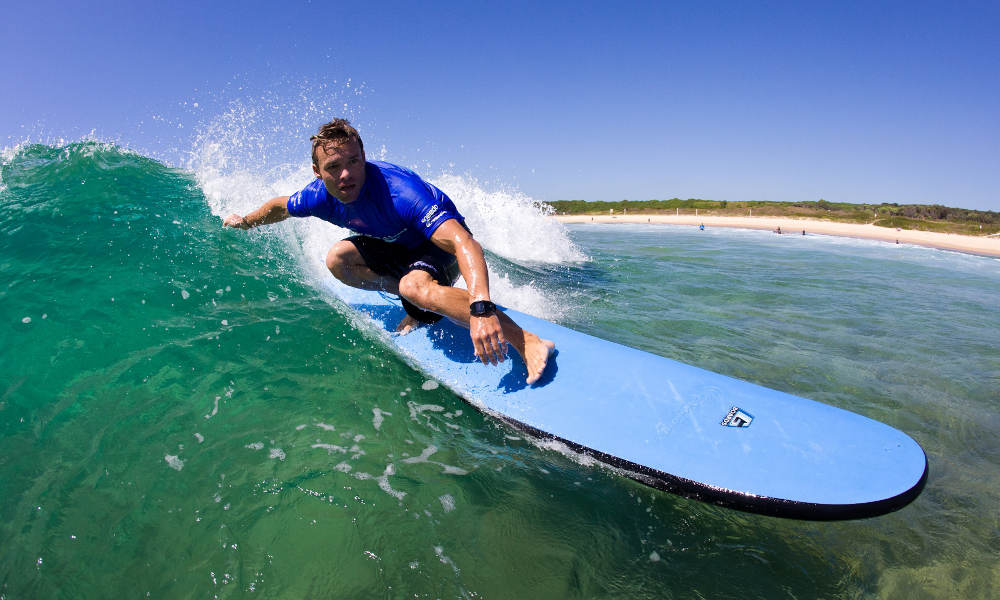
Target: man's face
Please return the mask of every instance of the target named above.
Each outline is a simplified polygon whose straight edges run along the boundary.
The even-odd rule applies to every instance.
[[[321,145],[315,149],[316,160],[313,166],[315,177],[322,179],[328,192],[342,202],[346,204],[357,200],[365,180],[365,155],[357,141],[353,140],[344,143]]]

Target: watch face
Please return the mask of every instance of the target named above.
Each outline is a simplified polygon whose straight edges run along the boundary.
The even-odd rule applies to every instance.
[[[494,314],[496,309],[495,304],[489,301],[478,301],[470,304],[470,314],[477,317],[484,316],[488,316]]]

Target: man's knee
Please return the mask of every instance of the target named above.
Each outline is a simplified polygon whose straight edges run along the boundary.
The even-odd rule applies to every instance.
[[[418,307],[428,310],[434,310],[433,301],[433,291],[434,287],[439,285],[427,271],[418,270],[408,272],[400,281],[399,284],[399,294]]]
[[[326,265],[329,271],[337,278],[343,280],[346,276],[349,269],[353,266],[363,261],[359,252],[352,242],[345,240],[341,240],[334,245],[329,251],[326,257]]]

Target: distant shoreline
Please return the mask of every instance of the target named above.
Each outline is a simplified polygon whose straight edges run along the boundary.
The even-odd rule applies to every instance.
[[[800,219],[781,217],[743,217],[676,215],[553,215],[561,223],[598,223],[665,224],[713,227],[726,227],[775,231],[780,228],[781,234],[821,234],[911,244],[992,257],[1000,257],[1000,236],[975,236],[889,228],[866,224],[847,223],[812,219]]]

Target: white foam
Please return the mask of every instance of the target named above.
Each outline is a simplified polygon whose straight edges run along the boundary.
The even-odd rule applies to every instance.
[[[219,402],[221,398],[220,396],[215,396],[214,402],[212,411],[208,414],[204,415],[204,419],[210,419],[218,413],[219,406]]]
[[[419,404],[412,402],[408,402],[407,405],[409,409],[411,419],[417,420],[418,416],[425,412],[442,412],[445,410],[443,406],[431,404]]]
[[[455,502],[454,497],[449,494],[446,494],[439,497],[439,500],[441,503],[445,513],[450,512],[455,509]]]
[[[461,475],[467,475],[468,471],[459,467],[435,461],[429,460],[430,456],[437,452],[438,448],[436,446],[430,445],[422,451],[420,455],[416,457],[411,457],[401,461],[406,464],[416,464],[423,463],[432,464],[441,467],[444,474]]]
[[[376,407],[372,409],[373,413],[373,426],[376,430],[380,430],[384,420],[384,415],[392,416],[392,413],[387,412],[380,409]]]
[[[457,566],[452,559],[444,554],[444,550],[442,546],[435,546],[434,549],[435,553],[440,561],[441,562],[450,566],[457,575],[459,571]]]
[[[185,461],[181,459],[175,455],[166,455],[164,458],[170,468],[181,471],[184,466]]]
[[[349,451],[345,448],[337,445],[321,443],[317,443],[310,446],[311,448],[318,449],[323,449],[327,450],[329,454],[333,454],[335,452],[345,454]]]
[[[535,445],[543,449],[554,451],[559,453],[580,465],[589,467],[602,464],[591,456],[575,451],[564,443],[553,439],[547,439],[534,441]]]
[[[388,478],[396,473],[392,463],[391,463],[386,466],[384,473],[378,477],[374,477],[367,473],[358,473],[354,476],[360,480],[370,480],[374,479],[377,483],[380,489],[401,501],[406,494],[405,492],[394,490],[389,483]]]
[[[584,261],[586,257],[578,247],[570,241],[564,226],[553,219],[548,218],[551,209],[517,190],[498,189],[488,190],[474,177],[463,175],[444,174],[430,179],[432,183],[447,194],[454,202],[478,241],[489,250],[514,262],[557,263]]]
[[[409,464],[424,462],[429,462],[429,457],[437,452],[438,448],[434,445],[430,445],[422,451],[420,455],[416,457],[411,457],[404,460],[402,462]]]

